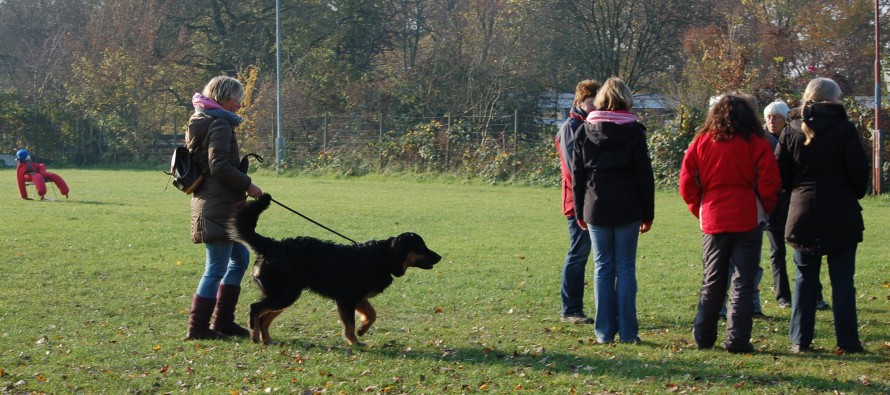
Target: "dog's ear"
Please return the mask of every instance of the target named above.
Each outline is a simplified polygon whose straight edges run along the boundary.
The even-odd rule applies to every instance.
[[[389,244],[393,258],[391,272],[394,276],[399,277],[405,274],[407,267],[405,263],[409,252],[411,251],[413,233],[403,233],[395,237],[391,237],[387,240]]]

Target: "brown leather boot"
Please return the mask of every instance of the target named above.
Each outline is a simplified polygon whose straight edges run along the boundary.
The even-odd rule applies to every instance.
[[[205,339],[210,340],[223,338],[226,336],[209,328],[209,322],[217,299],[203,298],[195,294],[193,297],[191,307],[189,313],[189,326],[186,340],[200,340]]]
[[[245,337],[250,336],[250,331],[234,322],[236,306],[239,298],[241,287],[236,285],[231,285],[221,284],[218,291],[216,303],[215,315],[212,329],[220,333],[229,336]]]

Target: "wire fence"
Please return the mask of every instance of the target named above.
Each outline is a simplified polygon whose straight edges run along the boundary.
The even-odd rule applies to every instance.
[[[480,144],[486,140],[497,140],[503,149],[539,139],[541,136],[554,134],[559,124],[557,121],[535,116],[522,116],[517,113],[510,115],[503,115],[487,117],[475,116],[408,117],[392,117],[356,115],[334,115],[328,114],[294,117],[287,120],[292,123],[283,133],[286,152],[298,157],[345,148],[351,149],[370,145],[382,147],[389,141],[408,135],[420,129],[431,129],[436,135],[443,134],[445,141],[452,140],[447,136],[456,133],[470,142]]]

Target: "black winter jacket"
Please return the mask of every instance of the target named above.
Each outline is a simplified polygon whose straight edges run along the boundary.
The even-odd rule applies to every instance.
[[[619,124],[608,122],[586,123],[579,129],[575,138],[574,153],[573,188],[576,214],[587,223],[597,226],[617,226],[639,220],[646,222],[654,220],[654,177],[648,150],[644,126],[638,122]]]
[[[869,164],[855,126],[849,121],[845,110],[841,105],[832,103],[817,103],[809,106],[803,114],[803,120],[792,120],[790,131],[781,136],[776,152],[784,189],[791,191],[789,212],[785,228],[785,241],[794,248],[805,253],[823,255],[862,241],[864,225],[858,200],[865,195],[869,176]],[[809,145],[804,145],[806,138],[801,128],[804,121],[816,134]]]

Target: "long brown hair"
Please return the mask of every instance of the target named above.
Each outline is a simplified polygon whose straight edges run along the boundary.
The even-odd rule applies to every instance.
[[[747,140],[752,135],[763,137],[764,133],[752,103],[745,98],[735,95],[725,95],[714,104],[710,110],[704,124],[697,132],[696,136],[707,135],[715,141],[722,141],[729,140],[738,135]]]

